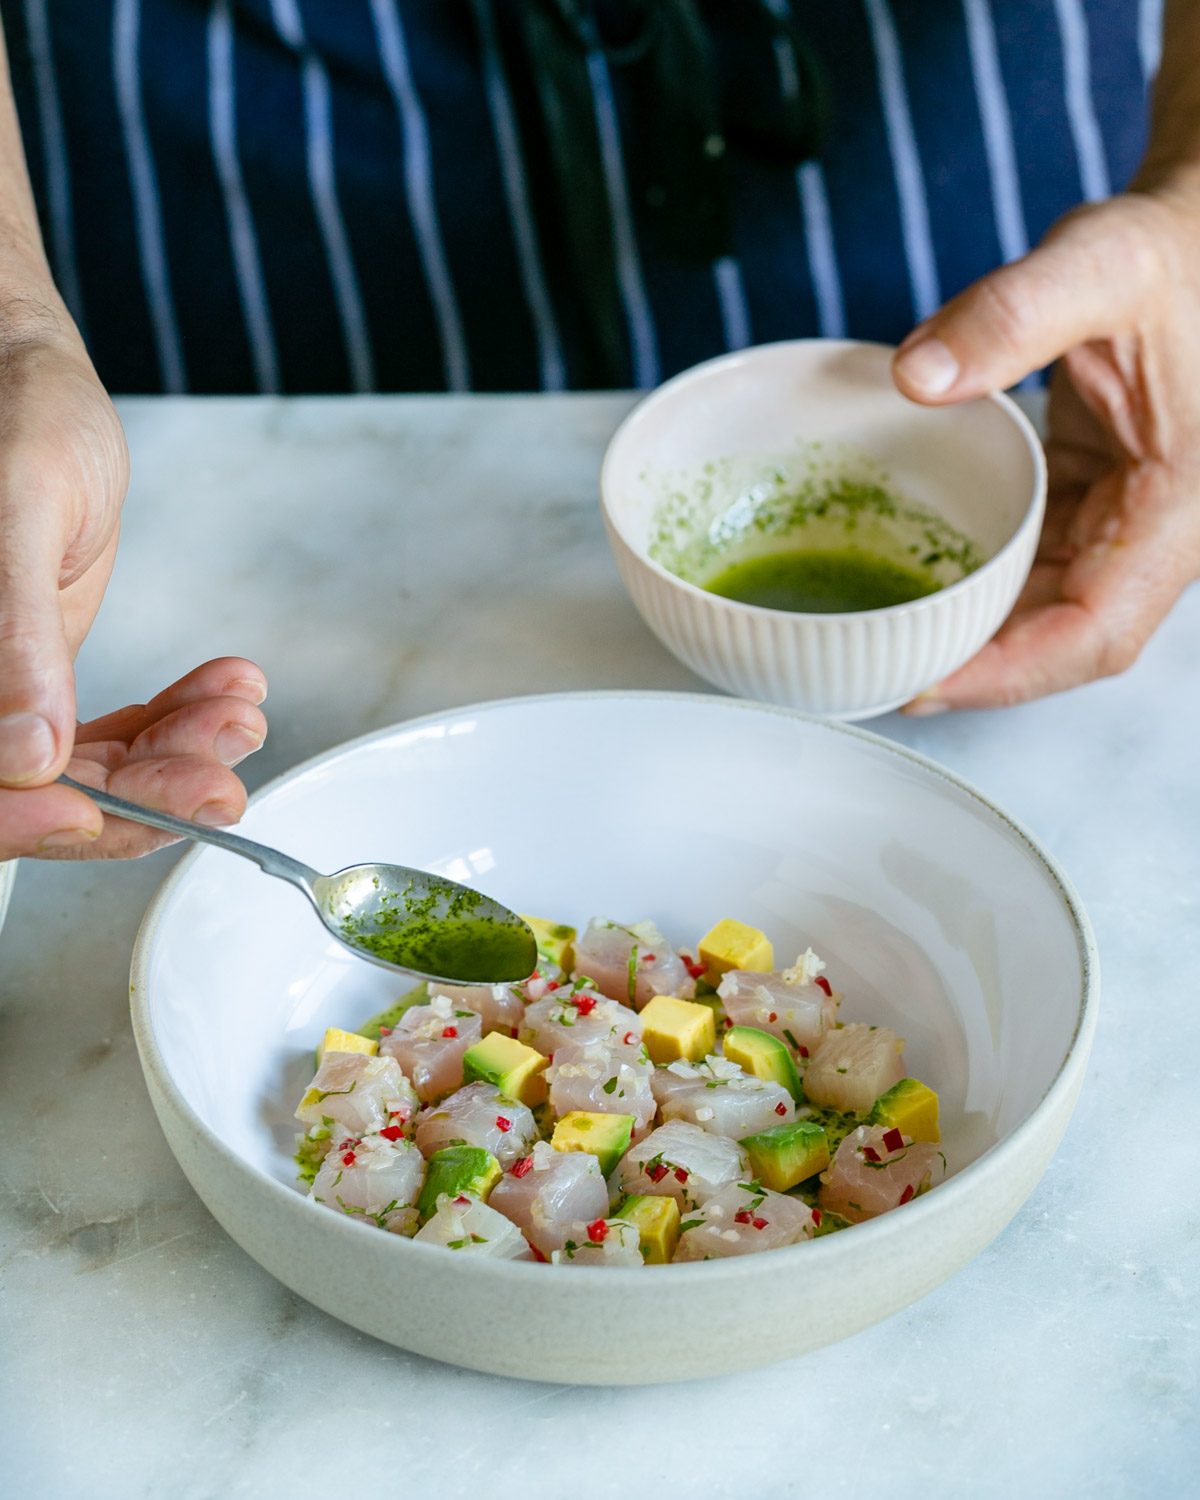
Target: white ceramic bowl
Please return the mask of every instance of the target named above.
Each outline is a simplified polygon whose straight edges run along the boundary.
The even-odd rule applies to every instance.
[[[639,1383],[689,1378],[764,1364],[844,1337],[911,1302],[965,1264],[1010,1220],[1037,1181],[1063,1133],[1081,1083],[1095,1021],[1097,974],[1088,923],[1067,882],[1030,838],[976,792],[923,758],[860,731],[719,697],[607,693],[534,698],[462,709],[382,731],[307,763],[255,797],[244,830],[327,871],[361,858],[398,858],[474,881],[515,907],[580,922],[595,914],[654,918],[682,944],[728,914],[766,928],[783,956],[813,944],[827,960],[849,1018],[893,1025],[908,1041],[908,1067],[940,1091],[950,1180],[893,1215],[799,1247],[724,1262],[607,1270],[468,1259],[370,1229],[309,1202],[294,1186],[292,1110],[311,1073],[311,1051],[327,1024],[358,1025],[405,987],[328,939],[298,894],[221,851],[201,847],[184,858],[148,909],[133,960],[133,1025],[151,1096],[168,1141],[197,1192],[229,1233],[279,1280],[335,1316],[409,1350],[489,1372],[578,1383]]]
[[[17,860],[11,860],[0,863],[0,930],[3,927],[15,882],[17,866]]]
[[[612,438],[602,469],[601,494],[606,526],[622,578],[639,612],[669,650],[697,673],[729,692],[845,719],[863,718],[893,709],[941,680],[976,653],[1007,616],[1032,566],[1045,505],[1045,463],[1040,441],[1022,412],[1003,394],[941,409],[922,408],[900,397],[889,376],[890,347],[846,341],[803,340],[756,347],[704,363],[667,382],[636,408]],[[685,581],[650,557],[662,505],[680,475],[698,486],[710,462],[725,466],[700,523],[735,499],[754,478],[754,467],[810,452],[816,442],[835,469],[845,449],[874,461],[899,493],[936,512],[977,545],[987,560],[970,576],[911,603],[847,614],[802,614],[755,607],[725,599]]]

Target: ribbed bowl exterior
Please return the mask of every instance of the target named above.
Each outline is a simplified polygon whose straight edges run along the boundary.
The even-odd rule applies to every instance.
[[[1025,528],[1002,553],[964,581],[910,604],[856,614],[806,615],[739,605],[676,580],[652,566],[629,546],[605,513],[606,526],[622,580],[642,617],[667,648],[701,677],[733,694],[845,720],[864,718],[892,710],[943,679],[972,657],[994,633],[1009,612],[1032,565],[1038,534],[1037,527]]]

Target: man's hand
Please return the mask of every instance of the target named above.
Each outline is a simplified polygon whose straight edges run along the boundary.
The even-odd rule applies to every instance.
[[[139,854],[169,841],[156,832],[103,816],[88,797],[53,782],[64,769],[78,780],[178,814],[214,824],[236,822],[245,806],[244,788],[228,768],[262,744],[267,726],[258,705],[267,693],[262,672],[238,657],[209,663],[186,676],[146,705],[128,708],[76,729],[73,657],[94,618],[111,570],[129,462],[120,422],[52,288],[44,302],[33,296],[0,308],[0,860],[26,854],[109,857]]]
[[[1015,703],[1127,669],[1185,587],[1200,575],[1200,190],[1170,187],[1147,194],[1131,193],[1068,215],[1031,254],[974,284],[914,331],[896,354],[893,374],[901,392],[925,404],[949,404],[1003,388],[1057,359],[1048,413],[1049,504],[1040,549],[1028,583],[1008,622],[971,662],[908,707],[915,714]]]
[[[266,734],[266,721],[258,705],[266,695],[266,682],[256,665],[240,658],[220,658],[196,669],[144,705],[133,705],[78,727],[66,769],[74,780],[215,827],[237,822],[245,808],[244,786],[229,768],[261,746]],[[73,858],[115,858],[142,854],[172,841],[169,835],[102,814],[86,794],[55,784],[17,790],[0,789],[0,860],[23,854]]]

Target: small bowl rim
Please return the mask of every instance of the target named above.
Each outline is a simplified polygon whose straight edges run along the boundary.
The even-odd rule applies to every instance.
[[[993,392],[962,402],[932,407],[911,403],[916,410],[953,410],[979,402],[990,402],[1009,418],[1033,459],[1034,481],[1026,510],[1009,539],[972,572],[917,599],[865,610],[819,612],[786,610],[734,600],[712,592],[671,572],[635,543],[617,517],[611,495],[611,469],[615,464],[618,448],[629,441],[631,432],[660,404],[677,395],[680,389],[709,377],[713,371],[755,361],[769,352],[803,348],[895,350],[897,346],[871,340],[802,338],[756,344],[702,361],[675,375],[647,393],[623,419],[609,441],[602,460],[599,483],[602,513],[613,533],[637,562],[665,581],[706,604],[759,618],[790,619],[803,623],[822,622],[836,623],[863,618],[893,618],[932,609],[958,595],[1024,545],[1031,529],[1040,528],[1046,505],[1048,481],[1047,463],[1041,439],[1029,418],[1006,392]]]
[[[1010,830],[1051,880],[1073,931],[1080,962],[1081,979],[1073,1031],[1057,1069],[1026,1118],[933,1191],[907,1204],[905,1216],[886,1214],[854,1226],[856,1246],[914,1229],[943,1204],[945,1213],[1020,1156],[1025,1142],[1038,1136],[1044,1118],[1077,1084],[1075,1076],[1086,1063],[1097,1021],[1100,989],[1098,952],[1090,919],[1074,886],[1055,861],[1023,825],[958,774],[903,744],[854,725],[783,706],[714,694],[614,689],[547,692],[449,707],[384,726],[325,749],[273,777],[249,798],[250,807],[316,768],[384,739],[451,719],[545,703],[642,700],[702,703],[715,711],[765,713],[807,723],[860,740],[911,763],[959,791]],[[150,1011],[149,968],[156,935],[179,885],[207,849],[198,844],[178,861],[151,898],[136,935],[130,970],[130,1011],[137,1051],[150,1088],[227,1169],[268,1196],[283,1214],[316,1215],[312,1200],[240,1155],[193,1109],[167,1066],[156,1037]],[[847,1253],[837,1234],[756,1256],[655,1267],[655,1284],[672,1286],[729,1280],[801,1264],[795,1258]],[[469,1263],[468,1275],[519,1286],[546,1271],[534,1262],[477,1258]],[[555,1271],[598,1291],[643,1285],[629,1278],[644,1276],[644,1267],[611,1267],[599,1278],[588,1267],[558,1266]],[[326,1238],[352,1236],[345,1245],[361,1244],[365,1227],[344,1216],[326,1212],[304,1220]],[[441,1248],[389,1235],[387,1240],[409,1246],[407,1252],[441,1256]]]

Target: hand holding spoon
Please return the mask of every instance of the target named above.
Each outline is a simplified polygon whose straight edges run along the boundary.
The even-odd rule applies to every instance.
[[[422,978],[455,984],[496,983],[524,980],[536,969],[537,957],[534,934],[520,917],[482,893],[439,876],[408,867],[378,863],[355,865],[326,876],[278,851],[222,829],[211,828],[136,804],[62,776],[59,781],[86,794],[106,813],[212,845],[254,861],[267,873],[297,885],[307,895],[327,929],[352,952],[378,965]]]

